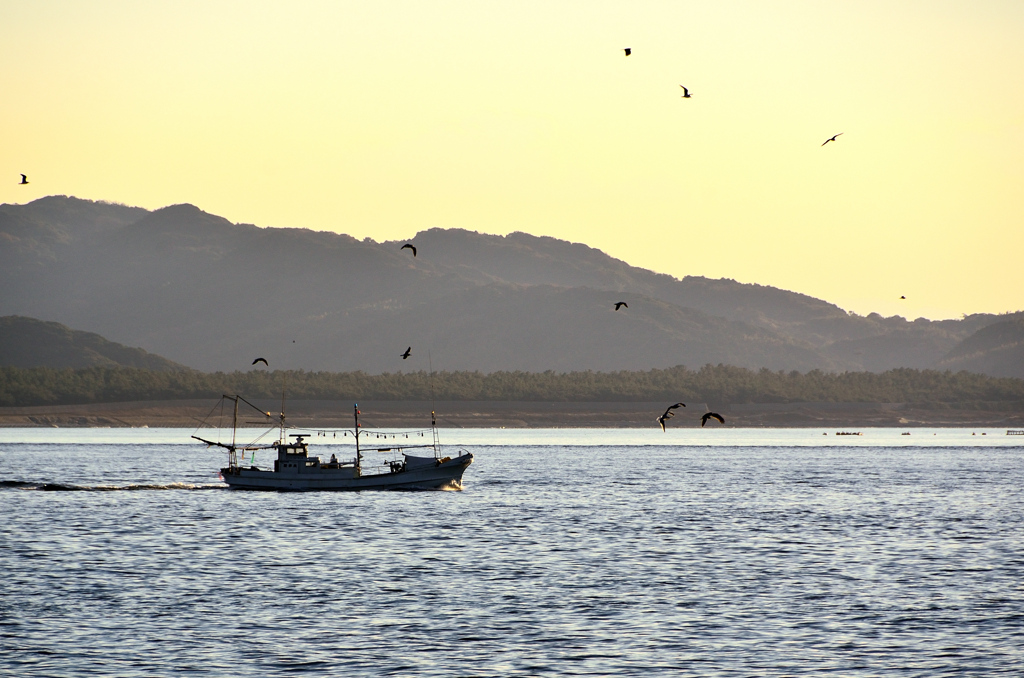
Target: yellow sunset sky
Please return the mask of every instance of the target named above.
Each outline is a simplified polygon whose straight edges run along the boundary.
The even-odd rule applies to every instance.
[[[235,222],[336,231],[379,240],[405,239],[429,227],[455,227],[498,234],[520,231],[587,243],[631,264],[678,276],[724,277],[807,293],[859,313],[939,318],[1024,308],[1024,1],[561,2],[117,1],[0,0],[0,202],[21,204],[54,193],[152,208],[186,202]]]

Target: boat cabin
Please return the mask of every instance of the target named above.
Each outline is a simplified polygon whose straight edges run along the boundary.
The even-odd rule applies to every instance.
[[[339,462],[333,454],[329,463],[322,462],[319,456],[309,457],[307,443],[303,440],[309,435],[305,434],[292,434],[293,442],[277,444],[278,457],[274,465],[274,472],[299,473],[325,469],[336,469],[355,466],[353,462]]]
[[[307,468],[320,468],[320,457],[309,457],[307,444],[304,440],[308,435],[291,435],[295,440],[291,442],[282,442],[277,445],[278,457],[275,463],[274,471],[300,472]]]

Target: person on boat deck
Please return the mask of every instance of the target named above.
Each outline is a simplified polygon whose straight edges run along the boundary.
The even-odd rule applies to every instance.
[[[332,465],[336,465],[337,463],[336,455],[332,453],[331,457],[330,462]]]

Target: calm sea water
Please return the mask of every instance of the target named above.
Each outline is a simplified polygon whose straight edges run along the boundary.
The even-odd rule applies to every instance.
[[[0,676],[276,676],[293,675],[446,676],[652,675],[690,676],[973,676],[1024,675],[1024,440],[991,430],[920,430],[864,429],[864,436],[822,436],[822,430],[469,430],[442,432],[442,441],[474,452],[462,492],[388,493],[247,493],[223,489],[215,474],[225,456],[190,442],[189,431],[165,429],[0,429]],[[345,446],[321,445],[320,456],[348,456]]]

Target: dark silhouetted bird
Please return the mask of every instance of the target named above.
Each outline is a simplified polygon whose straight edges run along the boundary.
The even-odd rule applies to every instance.
[[[410,243],[406,243],[399,249],[411,249],[412,252],[414,257],[418,256],[417,255],[417,250],[415,246],[414,246]]]
[[[725,422],[724,418],[720,414],[713,412],[708,412],[703,415],[702,414],[701,423],[702,428],[707,422],[711,418],[717,419],[720,423],[724,424]]]
[[[620,302],[622,301],[614,303],[615,309],[617,311],[622,307],[628,308],[628,304],[625,302]]]
[[[906,297],[901,295],[900,299],[905,301]]]
[[[684,89],[684,94],[680,96],[683,98],[691,98],[689,91],[685,86],[681,85],[679,86]]]
[[[832,142],[836,141],[837,136],[841,135],[844,133],[839,133],[835,135],[834,135],[825,141],[822,145],[823,146],[830,142]]]
[[[686,407],[685,404],[680,402],[672,405],[667,408],[663,415],[657,418],[657,420],[661,426],[662,430],[665,431],[666,427],[665,425],[667,420],[676,414],[672,411],[680,407]]]
[[[403,360],[408,358],[411,354],[411,346],[406,349],[406,351],[402,354],[400,354],[403,359]]]
[[[21,180],[18,185],[24,185],[29,183],[25,174],[20,174],[21,178]]]
[[[252,365],[255,365],[260,362],[269,367],[269,365],[266,359],[259,357],[252,362]]]
[[[624,48],[624,53],[627,57],[631,55],[631,48]]]

